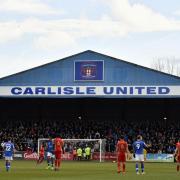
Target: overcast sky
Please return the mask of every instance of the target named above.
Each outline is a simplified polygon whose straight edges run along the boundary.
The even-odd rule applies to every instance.
[[[173,57],[180,60],[180,0],[0,0],[0,77],[15,73],[71,55],[86,50],[92,50],[125,60],[131,62],[145,66],[150,67],[153,59],[167,57]]]

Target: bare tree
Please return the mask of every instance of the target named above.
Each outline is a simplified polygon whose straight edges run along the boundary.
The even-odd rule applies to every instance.
[[[164,71],[165,70],[165,66],[163,60],[160,58],[153,60],[152,64],[151,65],[152,68],[159,71]]]
[[[180,66],[179,64],[176,68],[176,75],[179,76],[180,76]]]
[[[174,75],[179,76],[180,76],[180,60],[179,60],[174,57],[167,57],[163,58],[158,58],[153,60],[151,64],[151,68],[159,71]]]

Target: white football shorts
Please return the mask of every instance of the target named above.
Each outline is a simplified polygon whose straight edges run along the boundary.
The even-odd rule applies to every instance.
[[[143,162],[144,160],[144,154],[135,154],[135,159],[136,161],[140,161]]]
[[[11,156],[5,156],[5,160],[10,161],[14,160],[13,159],[13,157]]]
[[[51,152],[47,152],[47,157],[54,158],[54,156]]]

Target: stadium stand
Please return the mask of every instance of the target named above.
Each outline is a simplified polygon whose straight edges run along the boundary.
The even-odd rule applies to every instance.
[[[4,121],[1,118],[0,137],[0,142],[6,141],[7,137],[11,137],[12,140],[15,144],[15,149],[18,151],[25,151],[28,149],[32,149],[33,151],[37,151],[37,142],[38,138],[42,138],[55,137],[56,133],[60,131],[62,138],[81,138],[81,139],[85,138],[92,139],[99,138],[106,139],[106,152],[115,152],[115,145],[118,139],[121,134],[125,135],[125,138],[128,143],[130,151],[132,148],[132,143],[136,138],[136,134],[141,134],[147,144],[152,144],[152,146],[149,150],[150,153],[173,153],[175,149],[175,144],[177,140],[180,135],[180,125],[179,121],[156,121],[155,119],[150,121],[142,121],[136,122],[128,120],[124,121],[120,120],[88,120],[84,121],[84,120],[78,118],[74,120],[72,119],[66,120],[54,120],[44,119],[40,121],[36,121],[13,120],[13,119]]]

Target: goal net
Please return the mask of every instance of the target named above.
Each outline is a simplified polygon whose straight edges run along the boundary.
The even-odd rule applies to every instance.
[[[77,154],[74,153],[75,152],[77,153],[77,151],[80,147],[82,150],[82,154],[81,159],[82,161],[86,160],[95,160],[100,162],[104,162],[105,158],[105,150],[106,140],[104,139],[63,139],[64,143],[64,147],[63,148],[64,152],[62,155],[62,159],[65,160],[78,160]],[[38,155],[39,153],[40,147],[42,144],[46,146],[47,143],[49,139],[47,138],[42,138],[38,139]],[[86,151],[85,153],[87,147],[91,148],[90,149],[90,155],[89,159],[87,159],[86,155]]]

